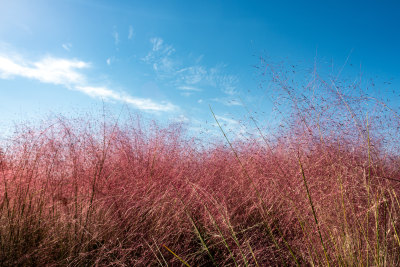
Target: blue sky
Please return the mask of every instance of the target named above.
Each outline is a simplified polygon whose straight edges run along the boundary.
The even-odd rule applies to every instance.
[[[0,127],[4,128],[16,121],[40,119],[49,114],[71,114],[99,109],[104,101],[108,108],[117,112],[124,106],[147,117],[162,121],[182,121],[188,123],[191,130],[195,132],[212,124],[212,116],[207,106],[211,105],[223,124],[237,132],[241,132],[240,122],[246,118],[246,109],[242,106],[241,99],[253,110],[263,111],[265,122],[272,119],[268,117],[271,107],[264,90],[258,88],[261,78],[255,67],[259,62],[259,56],[266,56],[272,60],[294,62],[305,68],[312,66],[315,56],[334,65],[334,71],[341,69],[348,57],[343,73],[350,76],[359,75],[360,71],[367,77],[376,77],[391,82],[392,90],[399,91],[400,33],[400,5],[393,1],[180,1],[169,1],[41,0],[0,0]]]

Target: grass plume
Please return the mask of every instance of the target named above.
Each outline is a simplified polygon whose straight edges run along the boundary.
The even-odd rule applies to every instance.
[[[101,120],[55,118],[34,127],[22,126],[0,150],[0,266],[33,266],[37,265],[70,266],[92,265],[145,266],[309,266],[398,266],[400,262],[400,203],[398,197],[400,188],[399,128],[399,118],[395,109],[360,90],[359,96],[354,93],[362,85],[353,83],[348,87],[336,78],[324,79],[314,70],[311,81],[304,84],[290,84],[291,79],[282,67],[262,63],[263,76],[268,69],[274,85],[274,110],[285,115],[280,128],[265,133],[255,117],[250,118],[257,130],[254,138],[231,140],[211,109],[224,140],[203,147],[185,134],[183,126],[175,124],[163,127],[129,115],[129,119],[113,118],[104,112]]]

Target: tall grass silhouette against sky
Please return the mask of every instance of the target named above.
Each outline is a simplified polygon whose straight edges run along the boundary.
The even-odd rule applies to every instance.
[[[185,2],[137,1],[17,1],[0,2],[0,266],[400,266],[400,182],[399,39],[397,15],[400,7],[394,2],[365,2],[358,4],[338,1],[321,3],[317,2],[205,1],[194,3]]]

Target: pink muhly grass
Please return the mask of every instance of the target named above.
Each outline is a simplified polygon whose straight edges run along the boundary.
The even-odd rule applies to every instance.
[[[289,94],[292,116],[286,119],[286,128],[277,133],[271,142],[265,136],[248,140],[231,140],[227,137],[228,147],[220,143],[201,149],[199,145],[185,136],[183,127],[175,124],[165,127],[138,119],[116,120],[105,116],[99,121],[93,120],[56,118],[35,127],[26,127],[17,132],[0,153],[0,266],[28,265],[122,265],[126,266],[179,265],[199,266],[340,265],[398,265],[400,252],[400,206],[399,159],[386,143],[388,134],[396,137],[395,129],[383,130],[388,121],[379,121],[378,114],[368,114],[368,124],[353,96],[347,98],[336,83],[326,83],[316,76],[306,90],[313,88],[317,93],[301,95],[304,91],[296,91],[275,68],[271,73],[280,89],[279,94]],[[332,109],[314,99],[331,95]],[[385,108],[380,103],[375,111],[384,112]],[[253,120],[262,136],[258,122]],[[308,101],[299,100],[308,97]]]

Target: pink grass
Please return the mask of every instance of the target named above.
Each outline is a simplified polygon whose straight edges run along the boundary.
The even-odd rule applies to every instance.
[[[350,115],[341,128],[328,118],[314,122],[315,117],[306,115],[317,110],[301,108],[295,103],[298,113],[294,112],[291,127],[277,136],[276,141],[268,143],[256,140],[233,142],[232,148],[218,144],[202,150],[195,142],[187,140],[178,125],[162,128],[148,123],[146,131],[139,120],[124,123],[105,120],[101,123],[78,120],[57,119],[37,128],[23,130],[16,134],[1,154],[0,225],[0,266],[29,265],[91,265],[140,266],[188,264],[192,266],[208,266],[213,263],[220,266],[321,265],[398,265],[400,256],[400,202],[400,183],[389,179],[400,179],[398,158],[380,145],[379,131],[374,133],[375,121],[370,122],[371,136],[356,136],[357,125],[349,123],[355,119]],[[309,199],[305,188],[299,161],[303,169],[310,195]],[[317,228],[310,201],[314,207],[318,224]],[[340,112],[347,112],[342,103]],[[321,245],[318,229],[325,247]]]

